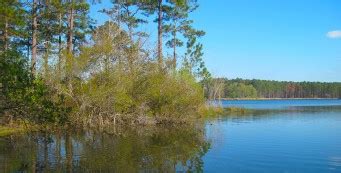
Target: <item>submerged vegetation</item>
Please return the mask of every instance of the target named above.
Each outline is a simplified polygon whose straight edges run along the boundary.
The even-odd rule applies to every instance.
[[[177,122],[183,122],[196,117],[205,104],[204,94],[208,91],[208,83],[210,75],[206,68],[202,59],[202,52],[203,46],[198,39],[205,34],[203,31],[194,29],[188,15],[198,7],[197,1],[112,1],[112,8],[100,10],[101,14],[109,19],[101,25],[96,25],[88,14],[90,5],[87,1],[61,1],[57,0],[47,1],[9,1],[5,0],[0,3],[0,29],[1,33],[0,52],[0,105],[1,122],[6,125],[18,120],[24,120],[30,123],[45,125],[67,125],[87,127],[126,124],[161,124]],[[153,37],[141,29],[143,25],[154,25],[150,21],[156,18],[157,23],[157,49],[148,43]],[[173,51],[171,56],[163,56],[168,52],[162,49],[163,45],[162,39],[171,37],[165,44]],[[175,49],[182,46],[186,49],[183,55]]]

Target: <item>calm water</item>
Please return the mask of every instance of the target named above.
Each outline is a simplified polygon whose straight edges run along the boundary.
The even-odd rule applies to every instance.
[[[341,172],[341,100],[335,100],[291,100],[279,101],[243,101],[234,101],[224,102],[223,105],[233,104],[243,107],[251,106],[263,110],[246,115],[227,116],[183,128],[142,128],[126,130],[113,129],[106,134],[86,131],[76,131],[68,133],[59,132],[51,133],[34,133],[0,138],[0,172],[118,172],[195,172],[199,171],[210,172]]]
[[[228,107],[241,107],[251,109],[284,109],[293,106],[326,106],[341,105],[341,100],[339,99],[304,99],[294,100],[296,99],[290,100],[291,99],[287,100],[227,100],[221,101],[223,106]]]

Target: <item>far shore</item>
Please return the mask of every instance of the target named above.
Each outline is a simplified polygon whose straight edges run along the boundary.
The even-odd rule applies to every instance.
[[[337,100],[341,99],[341,98],[222,98],[219,100],[323,100],[321,99],[326,100]]]

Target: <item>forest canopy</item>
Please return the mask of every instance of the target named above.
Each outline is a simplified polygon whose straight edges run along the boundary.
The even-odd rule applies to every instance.
[[[214,81],[219,81],[223,84],[224,88],[221,93],[220,97],[227,98],[341,98],[341,82],[298,82],[282,81],[264,80],[260,80],[254,79],[252,80],[236,78],[238,79],[224,79],[214,79]]]

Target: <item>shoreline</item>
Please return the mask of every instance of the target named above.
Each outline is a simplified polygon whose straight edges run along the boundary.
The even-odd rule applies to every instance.
[[[234,100],[340,100],[340,98],[221,98],[220,100],[227,100],[225,101]],[[216,99],[218,100],[220,99]]]
[[[23,127],[18,127],[7,125],[0,125],[0,137],[3,137],[15,134],[22,133],[26,131],[28,130]]]

